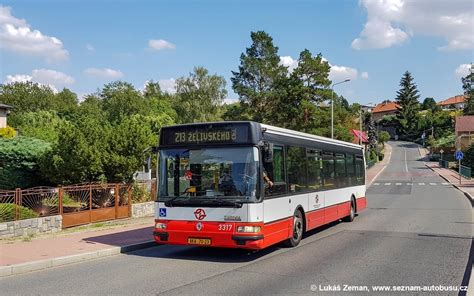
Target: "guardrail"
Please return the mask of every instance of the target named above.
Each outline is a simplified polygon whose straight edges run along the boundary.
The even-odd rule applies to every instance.
[[[448,168],[449,170],[449,161],[443,160],[440,159],[439,162],[439,166],[443,168]]]
[[[466,166],[461,165],[460,168],[460,172],[461,176],[462,176],[468,179],[471,179],[471,168]]]
[[[368,168],[370,168],[375,165],[376,161],[374,160],[368,160],[366,164],[368,170]]]

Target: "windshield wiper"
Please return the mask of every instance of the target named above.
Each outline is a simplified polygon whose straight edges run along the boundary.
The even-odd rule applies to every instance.
[[[170,207],[172,207],[172,202],[177,199],[177,198],[182,197],[186,194],[189,194],[188,189],[190,188],[186,188],[184,192],[170,199],[165,202],[165,206]]]
[[[221,198],[215,198],[210,200],[211,201],[216,201],[220,204],[225,205],[229,205],[234,207],[235,208],[240,208],[242,207],[242,203],[237,202],[229,200],[228,200]]]

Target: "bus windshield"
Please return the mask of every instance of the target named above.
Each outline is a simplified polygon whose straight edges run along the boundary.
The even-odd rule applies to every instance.
[[[159,201],[172,201],[180,204],[206,202],[213,200],[230,200],[236,202],[256,202],[258,195],[257,185],[258,181],[259,161],[258,162],[259,153],[256,147],[228,147],[224,148],[180,149],[164,149],[160,151]]]

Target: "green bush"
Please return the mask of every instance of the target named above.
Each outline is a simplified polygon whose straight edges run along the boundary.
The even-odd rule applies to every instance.
[[[82,203],[79,201],[77,201],[72,198],[67,194],[63,194],[62,201],[64,207],[82,207]],[[59,206],[59,202],[58,195],[56,194],[48,198],[43,199],[42,202],[43,205],[51,207],[55,207]]]
[[[136,183],[134,183],[132,187],[132,193],[131,198],[133,203],[138,203],[151,201],[151,195],[150,193],[145,186],[140,185]]]
[[[379,131],[378,137],[378,141],[383,144],[384,143],[390,140],[390,134],[386,131],[381,131],[380,133]]]
[[[0,222],[14,221],[15,217],[15,204],[9,203],[0,203]],[[20,214],[20,219],[25,219],[34,218],[38,217],[38,214],[32,210],[28,208],[21,206],[19,206]]]
[[[462,161],[462,165],[464,165],[470,167],[473,171],[474,169],[474,144],[471,144],[467,150],[465,151],[463,160]]]

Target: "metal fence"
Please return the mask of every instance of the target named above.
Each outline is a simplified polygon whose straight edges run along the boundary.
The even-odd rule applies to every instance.
[[[460,168],[460,172],[461,176],[462,176],[468,179],[471,179],[472,175],[471,172],[471,168],[466,166],[461,165]]]
[[[440,159],[439,162],[439,166],[442,168],[449,168],[449,161],[443,160]]]
[[[63,227],[67,227],[99,221],[129,217],[131,212],[131,204],[135,203],[155,200],[156,190],[156,183],[154,180],[137,182],[130,184],[82,184],[59,187],[35,187],[35,188],[0,191],[0,223],[18,220],[56,215],[63,215]]]
[[[366,168],[370,168],[374,166],[376,162],[375,160],[367,160],[366,166],[368,167]]]

